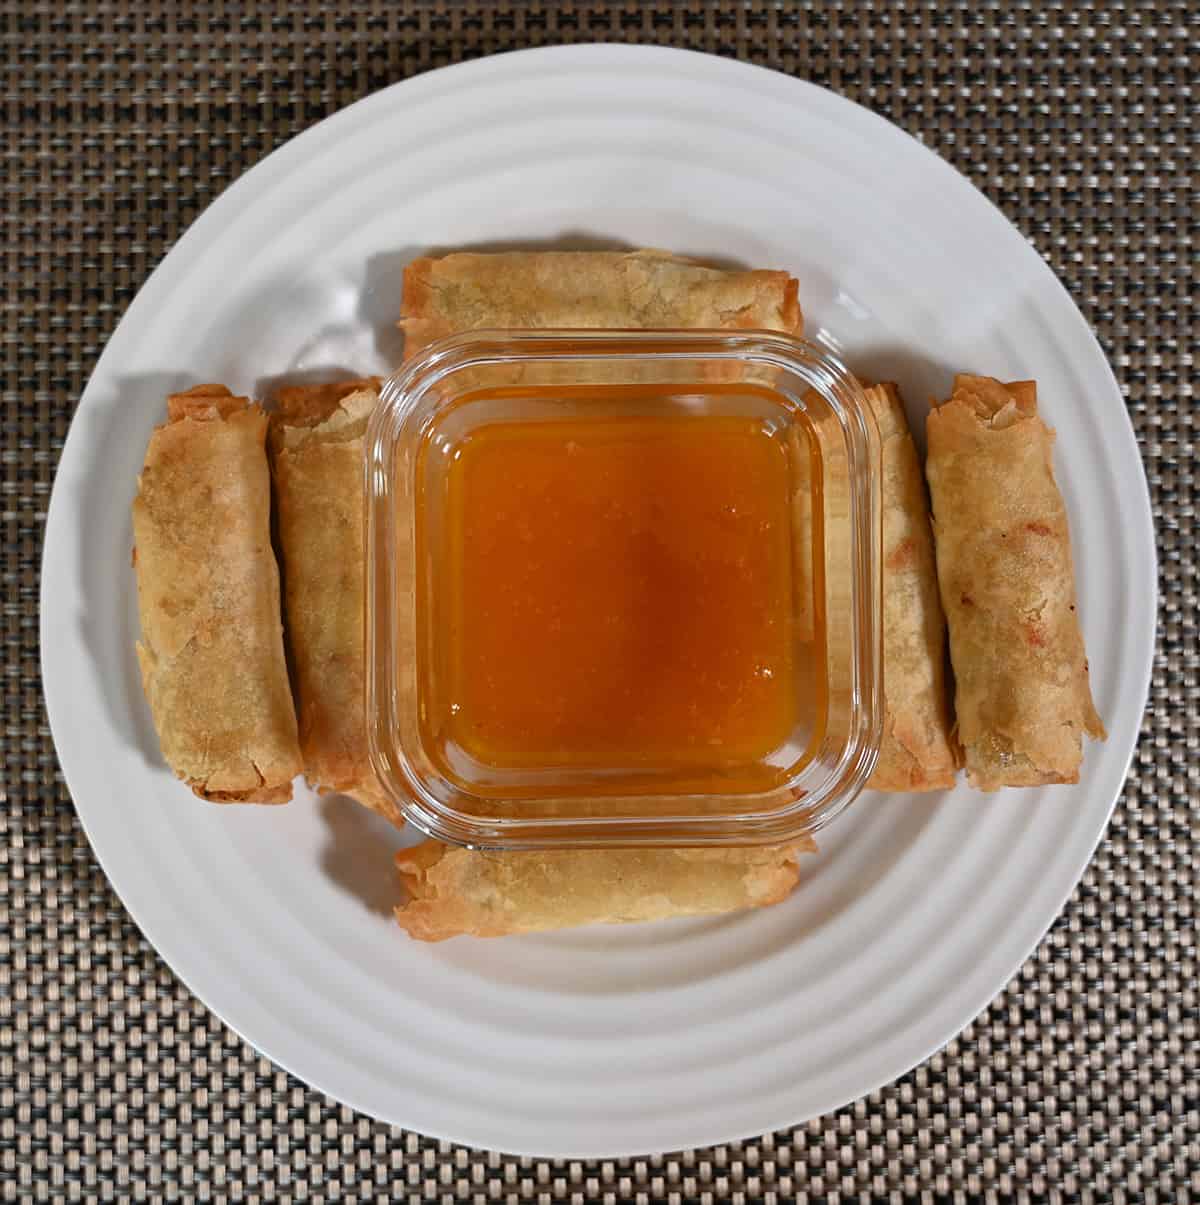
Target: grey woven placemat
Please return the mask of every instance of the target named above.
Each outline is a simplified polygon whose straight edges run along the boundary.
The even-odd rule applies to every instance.
[[[209,2],[3,3],[0,7],[3,83],[3,341],[4,707],[0,817],[0,1199],[113,1198],[516,1200],[595,1202],[838,1200],[866,1198],[1186,1200],[1200,1194],[1200,1126],[1195,865],[1200,773],[1195,497],[1196,203],[1194,168],[1198,9],[1184,0],[1098,6],[999,0],[968,4],[562,3],[329,3],[310,18],[287,6]],[[819,1122],[743,1143],[640,1160],[549,1163],[458,1148],[365,1119],[308,1089],[238,1040],[176,981],[138,932],[95,863],[60,777],[42,708],[37,661],[37,561],[50,483],[72,409],[104,342],[151,268],[215,195],[274,146],[357,97],[426,68],[517,46],[593,40],[653,41],[738,56],[822,83],[884,114],[946,156],[1001,206],[1057,271],[1100,336],[1125,391],[1148,472],[1160,542],[1160,641],[1141,743],[1110,833],[1054,930],[993,1006],[945,1051],[895,1084]]]

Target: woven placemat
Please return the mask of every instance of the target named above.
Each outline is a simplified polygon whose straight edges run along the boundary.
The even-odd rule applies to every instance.
[[[250,2],[3,3],[0,12],[3,82],[3,448],[4,708],[0,810],[0,1198],[359,1199],[685,1202],[939,1198],[1181,1201],[1200,1196],[1200,1126],[1195,867],[1200,778],[1195,496],[1196,202],[1193,161],[1198,9],[1186,0],[1092,6],[1051,2],[851,3],[326,3],[316,16]],[[58,771],[40,696],[37,637],[38,556],[51,481],[73,407],[107,337],[146,276],[185,228],[230,181],[287,138],[362,95],[430,67],[520,46],[598,39],[673,44],[747,59],[821,83],[885,115],[951,160],[1003,209],[1054,267],[1099,335],[1124,389],[1147,468],[1160,542],[1160,640],[1141,741],[1110,832],[1058,924],[1000,998],[950,1047],[895,1084],[823,1120],[748,1142],[639,1160],[552,1163],[466,1149],[387,1127],[336,1105],[255,1054],[188,993],[145,942],[96,865]]]

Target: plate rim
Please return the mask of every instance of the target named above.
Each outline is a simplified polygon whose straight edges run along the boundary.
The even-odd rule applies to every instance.
[[[1108,356],[1070,294],[1044,258],[1001,209],[954,166],[901,127],[865,106],[812,82],[765,67],[682,48],[601,43],[525,48],[444,66],[393,83],[355,101],[290,138],[236,177],[188,226],[148,276],[112,330],[82,392],[57,463],[47,509],[39,569],[39,668],[47,718],[59,767],[86,838],[115,895],[161,960],[196,999],[244,1042],[304,1084],[372,1118],[378,1114],[302,1074],[272,1051],[273,1042],[251,1038],[210,1003],[178,968],[176,941],[163,934],[153,916],[131,908],[116,882],[77,798],[58,738],[64,723],[48,683],[59,677],[52,664],[53,635],[47,620],[47,597],[59,572],[52,567],[53,534],[71,519],[60,483],[64,464],[71,473],[81,438],[76,418],[105,367],[120,351],[119,331],[148,308],[181,262],[177,252],[191,254],[208,234],[235,220],[242,207],[254,204],[254,189],[270,182],[269,172],[303,159],[309,147],[341,125],[360,119],[367,109],[393,101],[398,92],[467,76],[509,72],[514,61],[570,65],[570,60],[636,60],[639,72],[655,60],[692,63],[697,83],[716,76],[754,78],[793,93],[811,90],[883,128],[881,137],[898,135],[925,154],[926,166],[982,202],[1025,243],[1072,312],[1078,333],[1085,336],[1104,367],[1113,394],[1121,401],[1127,435],[1140,469],[1137,515],[1129,519],[1140,531],[1131,548],[1148,554],[1149,584],[1145,605],[1149,624],[1133,635],[1141,673],[1135,694],[1143,717],[1152,679],[1157,627],[1158,581],[1157,542],[1145,467],[1129,412]],[[1124,774],[1085,855],[1080,858],[1055,910],[1028,949],[999,983],[972,1001],[970,1016],[951,1033],[936,1040],[915,1059],[906,1057],[872,1075],[872,1084],[806,1118],[777,1118],[752,1131],[720,1129],[690,1135],[677,1146],[644,1148],[655,1151],[703,1147],[735,1141],[750,1134],[789,1128],[837,1109],[902,1077],[953,1041],[1004,991],[1045,938],[1078,885],[1105,834],[1126,783],[1140,739],[1140,722],[1124,761]],[[575,1146],[544,1148],[505,1142],[504,1151],[533,1157],[602,1158],[632,1156],[642,1152],[584,1141]],[[460,1133],[435,1135],[456,1143],[485,1149],[495,1146],[487,1134],[472,1133],[469,1125]],[[427,1133],[409,1121],[389,1118],[389,1123]]]

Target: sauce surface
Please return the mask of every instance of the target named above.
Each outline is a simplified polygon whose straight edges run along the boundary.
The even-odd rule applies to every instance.
[[[445,467],[445,575],[439,575],[436,609],[449,623],[438,743],[490,767],[650,767],[693,774],[758,765],[788,740],[796,721],[788,448],[766,421],[747,417],[671,415],[493,422],[476,428],[458,443]]]

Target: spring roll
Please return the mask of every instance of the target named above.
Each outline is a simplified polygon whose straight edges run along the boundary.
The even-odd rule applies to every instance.
[[[278,569],[271,544],[271,493],[266,448],[267,418],[259,408],[220,385],[203,385],[168,399],[168,422],[152,434],[132,509],[141,636],[137,649],[144,689],[167,764],[199,797],[220,802],[283,803],[291,798],[292,780],[300,770],[300,753],[283,643]]]
[[[306,780],[317,791],[348,794],[401,825],[400,812],[378,785],[370,767],[364,709],[365,641],[364,633],[365,571],[363,438],[367,421],[378,400],[376,378],[324,385],[283,387],[275,394],[278,408],[270,423],[279,546],[283,569],[286,632],[299,714],[299,737]]]
[[[409,899],[395,911],[397,920],[412,938],[434,942],[461,935],[493,937],[591,924],[610,924],[729,912],[778,903],[790,893],[798,881],[797,853],[816,849],[811,840],[792,846],[710,849],[672,849],[574,850],[491,853],[465,850],[430,840],[396,854],[396,863]]]
[[[925,484],[899,392],[894,384],[884,382],[865,391],[879,428],[882,454],[884,727],[879,757],[868,787],[887,792],[917,792],[952,788],[957,766],[947,694],[945,621],[938,593],[933,543]]]
[[[949,627],[951,658],[956,681],[957,723],[970,783],[980,789],[1078,782],[1083,734],[1103,740],[1106,732],[1093,704],[1083,640],[1078,621],[1067,515],[1051,466],[1054,435],[1038,415],[1034,381],[1002,383],[989,377],[957,375],[952,396],[932,410],[927,421],[928,442],[927,475],[931,494],[940,592]]]
[[[598,328],[621,329],[718,328],[767,329],[797,334],[803,326],[796,280],[784,271],[721,271],[661,251],[641,250],[632,252],[519,252],[492,254],[463,253],[415,260],[405,268],[400,326],[404,331],[406,360],[434,340],[453,333],[482,328]]]

